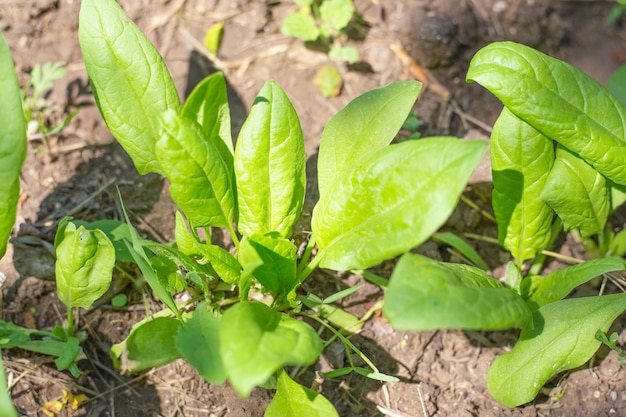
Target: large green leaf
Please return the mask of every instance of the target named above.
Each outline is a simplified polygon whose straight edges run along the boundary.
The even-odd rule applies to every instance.
[[[0,32],[0,91],[2,91],[2,98],[0,102],[0,258],[5,255],[7,242],[10,236],[15,221],[17,205],[19,194],[19,179],[26,152],[26,124],[22,107],[21,93],[9,48],[2,34]]]
[[[239,214],[238,229],[245,236],[263,235],[274,232],[285,238],[291,237],[292,227],[300,216],[304,200],[306,185],[306,175],[305,168],[306,160],[302,130],[296,112],[283,90],[274,81],[269,81],[264,86],[255,100],[249,115],[242,128],[237,141],[235,152],[235,169],[237,186]]]
[[[121,355],[122,367],[123,372],[127,371],[134,373],[147,369],[167,364],[181,357],[180,353],[177,349],[175,343],[177,334],[183,325],[180,320],[168,317],[157,317],[138,326],[134,326],[125,343],[125,349]]]
[[[336,183],[320,200],[313,211],[312,230],[319,248],[320,266],[338,270],[365,269],[402,253],[422,243],[443,224],[452,212],[469,177],[482,158],[486,145],[484,141],[463,141],[448,137],[437,137],[405,142],[384,148],[351,171],[343,172]]]
[[[549,274],[544,278],[538,277],[532,291],[527,300],[528,305],[534,310],[553,302],[563,299],[573,290],[580,285],[596,277],[609,272],[616,271],[622,271],[625,269],[624,260],[617,258],[603,258],[591,260],[577,265],[571,266],[554,271]]]
[[[563,222],[565,230],[579,229],[583,238],[603,233],[611,207],[611,201],[610,190],[604,177],[584,161],[573,154],[566,149],[559,146],[557,150],[557,157],[540,196],[559,216]]]
[[[232,228],[235,210],[231,171],[228,168],[214,142],[208,140],[195,120],[180,116],[173,111],[168,111],[163,114],[163,127],[161,137],[157,142],[155,148],[156,155],[160,162],[163,172],[170,181],[170,191],[172,198],[178,205],[184,213],[193,227],[215,226]]]
[[[513,407],[532,401],[543,386],[551,377],[560,372],[578,367],[586,363],[599,347],[600,342],[594,338],[598,330],[607,331],[616,317],[622,313],[626,307],[626,293],[605,296],[568,299],[548,304],[536,311],[533,319],[536,326],[531,330],[522,330],[519,340],[512,350],[497,358],[491,366],[487,380],[489,392],[497,401],[506,406]]]
[[[370,91],[358,97],[352,101],[329,121],[324,130],[321,138],[318,159],[318,182],[320,197],[324,198],[333,184],[356,166],[364,162],[381,149],[387,147],[394,138],[405,121],[420,92],[422,84],[414,81],[395,82],[387,86]]]
[[[492,204],[498,224],[499,242],[520,262],[533,257],[550,242],[552,214],[550,207],[537,197],[545,184],[554,161],[554,153],[552,141],[518,118],[505,108],[494,125],[490,145],[490,154],[494,187]]]
[[[93,302],[103,295],[109,287],[112,277],[112,273],[115,263],[115,249],[105,233],[99,230],[88,230],[82,226],[77,229],[75,225],[68,222],[65,227],[59,230],[63,235],[56,249],[57,260],[55,266],[57,293],[60,300],[70,309],[76,307],[89,308]]]
[[[324,396],[301,385],[292,380],[284,370],[280,370],[278,376],[276,393],[267,408],[264,415],[266,417],[299,417],[303,416],[312,417],[338,417],[339,415],[333,406]]]
[[[494,94],[517,116],[548,137],[553,139],[578,155],[606,177],[619,184],[626,184],[626,108],[606,89],[590,77],[568,64],[543,54],[529,47],[511,42],[496,42],[482,49],[472,59],[467,77],[468,81],[476,81]]]
[[[227,310],[222,317],[219,334],[221,356],[231,384],[241,396],[248,397],[254,387],[265,382],[279,369],[286,365],[310,365],[318,358],[322,348],[321,340],[313,328],[307,324],[270,308],[261,303],[241,302]]]
[[[532,328],[532,313],[519,295],[511,289],[503,287],[501,283],[478,268],[465,265],[438,262],[419,255],[407,253],[399,261],[393,273],[385,296],[383,312],[393,327],[399,330],[426,330],[444,328],[458,328],[472,330],[499,330],[513,328]]]
[[[220,318],[215,316],[212,312],[207,311],[206,304],[201,302],[195,309],[192,317],[183,324],[175,338],[175,346],[187,362],[197,369],[201,376],[210,383],[217,384],[222,384],[225,380],[227,375],[222,362],[220,354],[219,328],[221,323]]]
[[[282,238],[274,238],[263,236],[256,236],[252,238],[244,238],[241,243],[239,254],[241,264],[248,265],[256,261],[258,256],[263,263],[256,268],[253,273],[254,277],[269,291],[274,294],[284,293],[285,294],[292,290],[296,284],[296,264],[298,257],[297,252],[297,248],[290,240]]]
[[[115,0],[83,0],[81,6],[79,21],[79,39],[86,68],[97,104],[110,131],[130,155],[138,171],[143,174],[150,172],[163,173],[154,152],[155,141],[160,137],[160,116],[165,110],[172,109],[178,111],[180,104],[178,94],[164,61],[152,44],[129,19]]]

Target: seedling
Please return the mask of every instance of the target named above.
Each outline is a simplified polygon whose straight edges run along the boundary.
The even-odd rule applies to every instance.
[[[371,378],[389,380],[346,337],[359,320],[330,305],[345,293],[329,298],[298,296],[297,290],[317,267],[339,270],[364,269],[401,254],[426,240],[449,217],[471,173],[481,159],[487,144],[481,141],[463,141],[448,137],[430,138],[389,145],[408,116],[422,86],[416,82],[400,82],[369,92],[353,101],[327,124],[321,139],[318,162],[319,200],[312,214],[312,233],[300,258],[292,230],[302,211],[306,187],[304,141],[298,118],[284,91],[271,80],[259,92],[234,147],[224,75],[218,72],[201,82],[181,105],[170,75],[160,55],[113,0],[85,0],[81,3],[79,38],[87,70],[99,109],[110,130],[130,155],[140,173],[157,172],[169,178],[171,196],[181,209],[176,215],[175,244],[159,244],[143,239],[128,221],[127,236],[118,242],[141,270],[144,278],[166,307],[136,324],[126,340],[112,349],[112,356],[124,371],[135,372],[183,357],[209,382],[220,384],[227,380],[242,397],[247,397],[254,387],[275,382],[276,394],[265,415],[337,415],[328,401],[290,379],[283,369],[290,366],[305,367],[316,361],[326,343],[302,317],[321,322],[370,368],[354,363],[345,372],[362,373]],[[210,234],[219,227],[229,238],[229,248],[211,244]],[[177,303],[172,294],[186,290],[192,300]],[[302,311],[309,302],[313,312]]]
[[[624,259],[611,257],[596,259],[554,271],[543,277],[531,273],[524,276],[524,262],[533,259],[551,244],[554,234],[552,222],[554,212],[559,216],[556,229],[577,230],[583,238],[598,236],[603,255],[622,253],[616,242],[623,240],[623,231],[608,243],[604,237],[608,214],[624,202],[626,181],[626,108],[603,87],[586,75],[569,65],[524,46],[509,42],[493,43],[479,51],[471,62],[467,79],[481,84],[500,99],[505,107],[493,128],[491,139],[491,162],[494,182],[493,207],[498,224],[499,240],[516,260],[508,265],[503,284],[480,269],[463,265],[441,263],[413,254],[403,255],[392,275],[385,298],[384,314],[396,329],[424,330],[438,328],[451,328],[493,330],[521,328],[519,340],[513,349],[495,360],[488,374],[488,390],[499,403],[512,407],[531,402],[546,382],[558,373],[578,367],[587,362],[601,344],[595,337],[597,331],[606,332],[612,323],[626,308],[626,294],[564,299],[576,287],[600,275],[624,271]],[[558,144],[555,152],[553,140]]]

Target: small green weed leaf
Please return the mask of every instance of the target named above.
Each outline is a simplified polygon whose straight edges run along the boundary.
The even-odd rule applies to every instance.
[[[579,229],[583,238],[603,233],[610,210],[610,191],[603,176],[584,161],[562,147],[558,147],[555,162],[540,196],[559,216],[563,222],[565,230]]]
[[[499,241],[513,256],[520,263],[533,257],[548,245],[551,234],[552,213],[550,207],[543,201],[537,197],[545,185],[550,170],[554,162],[554,153],[552,141],[523,121],[518,118],[505,108],[494,125],[491,136],[490,157],[492,166],[494,190],[492,203],[498,226]]]
[[[519,295],[511,289],[503,287],[501,283],[480,269],[465,265],[437,262],[416,254],[407,253],[401,257],[391,277],[385,297],[383,312],[393,327],[399,330],[427,330],[445,328],[457,328],[471,330],[500,330],[512,328],[532,328],[532,313]]]
[[[257,254],[263,263],[256,268],[253,273],[254,277],[269,291],[274,294],[287,293],[293,289],[297,282],[296,277],[297,248],[290,240],[282,238],[273,238],[265,236],[256,236],[252,238],[245,238],[241,241],[240,250],[241,263],[245,265],[256,259]],[[252,250],[252,259],[249,255]]]
[[[0,320],[0,349],[8,349],[18,347],[31,339],[31,335],[36,332],[36,331],[18,326],[10,322]]]
[[[276,393],[267,408],[264,415],[266,417],[299,417],[303,416],[312,417],[338,417],[339,415],[331,403],[324,396],[301,385],[292,380],[284,370],[280,370],[277,383],[277,388]]]
[[[10,236],[15,222],[19,190],[19,179],[22,167],[26,154],[27,139],[26,134],[26,124],[22,107],[21,93],[9,48],[3,36],[0,32],[0,91],[2,91],[2,98],[0,102],[0,258],[4,257],[8,240]]]
[[[155,143],[160,136],[160,115],[168,109],[178,111],[180,104],[179,97],[168,70],[162,58],[150,42],[129,19],[115,0],[86,0],[82,2],[79,18],[79,39],[86,68],[97,104],[110,131],[133,159],[135,167],[142,174],[150,172],[163,173],[154,152]]]
[[[219,327],[221,322],[220,317],[216,317],[212,312],[207,311],[206,304],[201,302],[195,309],[192,317],[186,321],[180,329],[175,339],[175,346],[187,362],[197,369],[201,376],[210,383],[217,384],[222,384],[226,379],[226,372],[223,366],[220,354]]]
[[[624,260],[617,258],[602,258],[592,260],[576,265],[571,266],[554,271],[549,274],[543,279],[539,279],[537,284],[533,291],[528,297],[527,304],[534,310],[553,302],[563,299],[573,290],[580,285],[598,276],[615,271],[622,271],[625,269]]]
[[[204,38],[204,45],[206,49],[214,55],[216,55],[221,45],[224,23],[225,22],[221,21],[212,25],[207,31]]]
[[[281,26],[281,32],[286,35],[299,38],[305,41],[315,41],[320,36],[320,32],[313,17],[309,14],[301,12],[294,12],[285,18]]]
[[[623,257],[626,252],[626,228],[615,235],[611,241],[609,247],[609,255],[614,256]]]
[[[405,121],[420,92],[422,84],[414,81],[395,82],[387,86],[370,91],[358,97],[352,101],[329,121],[323,132],[320,144],[318,159],[318,182],[320,198],[324,198],[333,184],[344,176],[346,172],[365,161],[379,150],[389,145]]]
[[[607,81],[606,87],[620,102],[622,105],[626,106],[626,65],[623,65],[611,75]]]
[[[177,319],[166,317],[157,317],[138,326],[134,327],[127,339],[125,349],[121,356],[122,371],[134,373],[147,369],[167,364],[181,357],[180,353],[177,349],[175,343],[177,334],[182,327],[182,323]]]
[[[313,212],[312,230],[320,250],[317,256],[321,256],[320,266],[337,270],[364,269],[396,256],[422,243],[443,224],[452,212],[469,177],[482,158],[487,143],[480,141],[463,141],[448,137],[437,137],[413,141],[406,141],[383,149],[349,172],[343,172],[333,187],[321,197]]]
[[[355,48],[351,47],[332,47],[329,52],[328,55],[331,60],[345,62],[352,64],[356,63],[359,59],[359,53]]]
[[[6,376],[2,360],[0,360],[0,409],[3,410],[3,417],[18,417],[17,412],[12,402],[11,396],[10,396],[7,383]]]
[[[112,277],[112,273],[115,263],[115,249],[105,233],[99,230],[88,230],[81,226],[77,229],[74,224],[68,223],[63,231],[64,235],[62,240],[56,249],[57,260],[55,266],[57,293],[58,297],[68,308],[81,307],[87,309],[100,297],[104,294],[109,287]]]
[[[350,22],[355,12],[354,4],[352,0],[324,0],[320,6],[319,10],[321,19],[327,27],[331,28],[338,32],[345,28]]]
[[[238,230],[245,236],[263,235],[274,232],[287,239],[292,233],[292,227],[299,217],[303,206],[306,184],[304,140],[298,117],[286,94],[275,82],[269,81],[264,86],[255,100],[239,135],[235,152],[235,167],[239,213]]]
[[[34,66],[30,73],[30,84],[33,88],[33,97],[38,97],[47,91],[53,88],[53,82],[64,77],[67,74],[66,63],[61,61],[55,62],[46,62],[42,64],[38,64]]]
[[[338,307],[326,303],[326,300],[323,301],[313,294],[310,294],[306,296],[298,296],[298,298],[302,303],[316,312],[322,317],[341,329],[343,332],[354,333],[362,329],[364,322],[351,314]]]
[[[73,223],[77,226],[83,226],[89,230],[95,230],[99,229],[105,233],[115,248],[115,255],[117,260],[123,262],[133,262],[133,259],[125,243],[125,241],[131,242],[131,237],[130,232],[126,223],[116,220],[105,219],[92,222],[87,222],[79,220],[73,220]]]
[[[313,80],[314,83],[317,87],[324,97],[334,97],[340,94],[343,84],[343,80],[340,73],[335,66],[329,65],[324,65],[317,70]]]
[[[128,296],[123,293],[119,293],[121,294],[116,294],[111,300],[111,304],[112,306],[117,308],[121,308],[125,307],[128,303]]]
[[[193,227],[204,227],[208,226],[231,227],[234,219],[235,207],[231,172],[227,166],[214,143],[206,138],[199,125],[192,119],[179,116],[174,111],[169,111],[163,114],[163,128],[161,137],[156,144],[155,150],[157,157],[161,162],[162,170],[171,182],[170,191],[172,198],[182,210]]]
[[[352,369],[358,374],[366,377],[370,379],[386,382],[398,382],[399,380],[398,378],[378,372],[373,371],[366,368],[356,367]]]
[[[614,320],[626,309],[626,293],[605,296],[568,299],[548,304],[536,311],[533,318],[535,326],[532,330],[522,330],[519,340],[513,349],[496,359],[489,370],[487,381],[489,392],[498,402],[508,407],[515,407],[532,401],[543,386],[550,378],[560,372],[581,366],[594,354],[601,343],[595,339],[596,330],[600,329],[606,332]]]
[[[233,159],[234,149],[232,140],[230,112],[225,78],[223,72],[218,72],[207,77],[198,84],[192,91],[186,101],[181,111],[183,116],[196,120],[202,128],[205,135],[218,149],[228,168],[233,170]]]
[[[541,53],[529,47],[511,42],[495,42],[480,50],[472,59],[467,77],[468,81],[476,81],[497,96],[512,113],[532,126],[546,136],[557,141],[562,145],[578,155],[606,177],[619,184],[626,184],[626,108],[606,89],[590,77],[568,64]]]
[[[310,365],[318,358],[322,348],[321,340],[313,328],[307,324],[270,308],[261,303],[241,302],[228,309],[222,317],[219,334],[221,357],[231,383],[240,396],[247,398],[254,387],[265,382],[279,369],[286,365]]]
[[[476,251],[473,247],[460,237],[450,232],[443,232],[441,233],[436,233],[433,238],[450,246],[458,251],[463,256],[475,266],[483,270],[488,271],[489,267],[481,256]]]

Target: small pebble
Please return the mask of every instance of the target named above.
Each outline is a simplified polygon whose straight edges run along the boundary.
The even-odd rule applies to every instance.
[[[617,392],[613,391],[610,392],[610,397],[612,401],[616,401],[618,397]]]

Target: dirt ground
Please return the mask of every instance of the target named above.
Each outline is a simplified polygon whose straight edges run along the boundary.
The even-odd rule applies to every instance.
[[[238,131],[255,96],[267,79],[274,79],[285,89],[301,119],[309,162],[308,211],[315,202],[315,164],[320,135],[326,122],[353,98],[373,88],[415,76],[411,61],[425,67],[431,87],[423,92],[416,105],[422,135],[452,135],[468,138],[486,138],[502,106],[479,86],[464,83],[470,56],[491,41],[508,39],[522,42],[569,62],[603,82],[626,58],[626,20],[608,28],[605,24],[612,1],[556,0],[356,0],[356,9],[368,27],[362,39],[350,41],[359,51],[363,62],[349,68],[339,64],[345,83],[339,97],[324,99],[310,80],[329,57],[279,33],[280,22],[296,8],[290,0],[120,0],[121,5],[162,53],[183,98],[198,81],[216,69],[224,70],[229,84],[234,132]],[[0,27],[9,42],[20,81],[25,83],[33,65],[53,61],[66,61],[69,74],[55,84],[46,101],[56,112],[49,122],[55,122],[74,108],[80,111],[71,124],[47,143],[32,138],[21,181],[22,189],[16,231],[6,256],[0,262],[3,319],[28,327],[51,328],[64,319],[65,312],[55,296],[53,256],[50,249],[58,221],[68,214],[81,219],[121,218],[115,190],[118,186],[138,228],[160,241],[173,241],[174,207],[163,179],[155,175],[139,176],[126,155],[106,129],[92,100],[77,38],[79,0],[0,0]],[[336,406],[341,416],[626,416],[625,372],[614,353],[601,351],[592,365],[551,381],[533,404],[515,409],[506,409],[491,399],[486,390],[486,374],[491,361],[514,344],[515,334],[453,331],[397,332],[377,315],[352,340],[384,373],[398,376],[401,382],[384,384],[352,375],[336,381],[323,381],[322,391]],[[210,386],[182,361],[136,376],[120,376],[108,358],[108,346],[124,339],[133,323],[143,318],[144,306],[138,290],[120,279],[112,293],[125,292],[131,299],[128,307],[115,310],[105,298],[100,307],[82,314],[79,326],[90,333],[84,348],[88,358],[79,364],[86,373],[77,380],[57,371],[49,358],[17,350],[2,351],[13,398],[22,415],[41,416],[44,402],[61,398],[63,389],[90,397],[78,411],[63,411],[61,415],[84,416],[261,416],[272,395],[258,388],[247,401],[239,398],[229,386]],[[457,232],[496,237],[496,227],[462,203],[446,227]],[[319,271],[304,288],[322,296],[364,281],[359,277]],[[209,63],[194,49],[210,25],[224,20],[224,36],[217,63]],[[477,171],[465,196],[489,211],[489,166],[485,163]],[[383,296],[381,290],[365,282],[365,288],[343,302],[353,314],[362,314]],[[476,246],[488,260],[496,277],[507,259],[494,245],[476,241]],[[436,257],[449,258],[446,248],[430,241],[418,250]],[[584,256],[575,242],[565,239],[557,251]],[[318,366],[344,361],[342,354],[327,353]],[[625,343],[624,316],[614,326]],[[625,219],[617,216],[615,225],[622,229]],[[391,265],[383,265],[377,272],[388,273]]]

